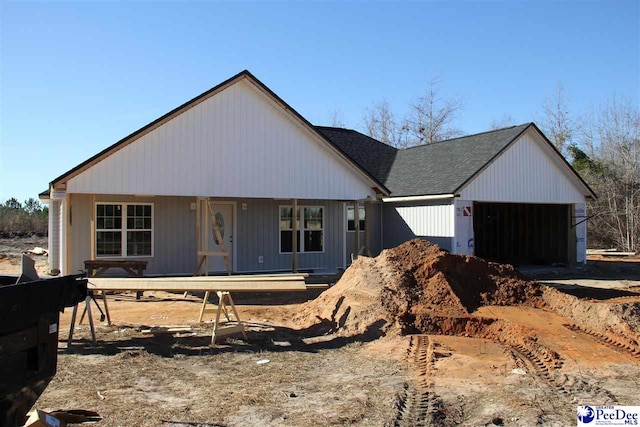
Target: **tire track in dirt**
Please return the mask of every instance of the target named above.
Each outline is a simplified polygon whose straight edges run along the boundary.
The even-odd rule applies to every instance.
[[[433,348],[433,341],[426,335],[412,335],[407,352],[407,358],[417,378],[416,382],[412,384],[406,383],[403,392],[398,398],[396,406],[398,412],[396,417],[391,425],[395,427],[402,427],[445,426],[446,415],[443,410],[442,400],[433,392],[432,370],[434,353]]]
[[[517,367],[523,370],[529,374],[535,383],[543,390],[547,390],[553,393],[557,388],[553,383],[549,372],[549,368],[529,349],[522,345],[506,343],[506,340],[495,340],[504,346],[506,352],[512,359]],[[554,414],[560,413],[565,405],[561,404],[554,399],[536,399],[535,402],[538,407],[539,412],[538,417],[538,425],[544,425],[552,421],[550,418]]]
[[[600,343],[611,348],[629,353],[639,360],[640,360],[640,345],[636,342],[631,342],[631,340],[623,340],[622,338],[612,334],[604,334],[588,329],[580,327],[574,324],[564,324],[563,326],[572,331],[575,332],[586,334]]]
[[[600,386],[590,379],[563,372],[565,364],[559,354],[532,339],[516,342],[504,337],[498,337],[480,333],[474,338],[484,338],[495,342],[502,346],[505,352],[513,361],[516,367],[523,369],[537,384],[542,393],[554,395],[555,399],[536,399],[535,403],[539,409],[538,425],[561,425],[568,420],[558,420],[557,416],[566,412],[566,408],[576,404],[577,399],[605,404],[615,404],[619,401],[612,392]],[[412,335],[407,352],[407,358],[417,378],[416,384],[406,383],[403,391],[396,402],[397,416],[391,425],[395,427],[422,426],[438,426],[457,425],[458,421],[462,421],[464,408],[458,408],[456,420],[447,417],[450,408],[445,408],[441,399],[433,391],[434,341],[427,335]],[[453,334],[464,338],[465,334]]]
[[[598,402],[602,404],[613,404],[618,402],[616,396],[608,390],[601,387],[593,379],[570,374],[565,367],[565,361],[560,354],[539,342],[533,331],[529,331],[530,336],[523,336],[524,331],[514,328],[510,323],[495,319],[489,321],[485,318],[481,321],[475,318],[451,318],[444,321],[436,321],[431,324],[442,327],[436,334],[462,337],[486,339],[501,345],[517,366],[528,373],[545,395],[558,396],[553,399],[542,399],[536,402],[540,411],[539,419],[540,423],[566,423],[568,420],[556,420],[558,414],[566,413],[566,408],[575,404],[578,399],[587,402]],[[430,383],[422,383],[425,389],[432,386],[433,377],[428,370],[435,360],[433,356],[433,345],[428,345],[428,362],[425,367],[420,348],[425,345],[422,341],[428,340],[427,336],[415,335],[408,352],[408,357],[419,372],[426,372]],[[432,421],[432,423],[419,425],[446,425],[442,422],[438,423]],[[447,411],[440,411],[446,417]],[[399,419],[408,418],[401,415]],[[453,420],[445,420],[448,424]],[[398,426],[413,424],[397,424]],[[405,408],[405,412],[412,412]]]
[[[619,402],[614,394],[592,382],[588,382],[574,375],[559,372],[565,364],[555,352],[535,342],[527,343],[511,343],[503,339],[495,340],[501,343],[510,354],[518,367],[526,369],[543,388],[548,388],[558,399],[543,399],[538,402],[541,413],[539,417],[540,423],[544,424],[552,421],[551,417],[556,414],[563,413],[567,406],[575,404],[578,397],[586,401],[597,402],[601,404],[614,404]]]

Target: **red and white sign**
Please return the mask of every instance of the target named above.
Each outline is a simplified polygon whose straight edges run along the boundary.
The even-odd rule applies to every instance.
[[[471,206],[464,206],[463,209],[463,216],[467,217],[470,216],[471,216]]]

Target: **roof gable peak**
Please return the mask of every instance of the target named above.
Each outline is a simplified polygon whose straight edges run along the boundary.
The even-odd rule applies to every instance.
[[[90,168],[119,150],[134,142],[146,134],[161,126],[213,96],[246,79],[253,86],[273,101],[287,113],[297,120],[304,128],[320,142],[327,145],[337,156],[341,157],[361,174],[383,193],[389,193],[383,184],[365,170],[362,166],[355,162],[325,136],[300,114],[257,78],[249,70],[245,69],[240,72],[182,104],[155,120],[116,142],[80,164],[56,178],[50,182],[50,189],[55,187],[64,188],[68,180]]]

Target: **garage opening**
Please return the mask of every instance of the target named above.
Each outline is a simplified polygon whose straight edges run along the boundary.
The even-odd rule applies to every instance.
[[[575,256],[575,249],[572,257],[570,253],[570,234],[576,230],[571,227],[571,205],[559,204],[531,204],[474,202],[474,213],[473,218],[475,255],[492,261],[517,265],[550,265],[559,264],[568,265]]]

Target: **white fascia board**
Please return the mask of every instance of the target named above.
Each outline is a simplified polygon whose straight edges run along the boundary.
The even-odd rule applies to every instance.
[[[451,199],[457,196],[454,194],[443,194],[439,195],[434,195],[412,196],[388,197],[383,197],[382,201],[386,203],[397,202],[404,202],[421,201],[436,200]]]

